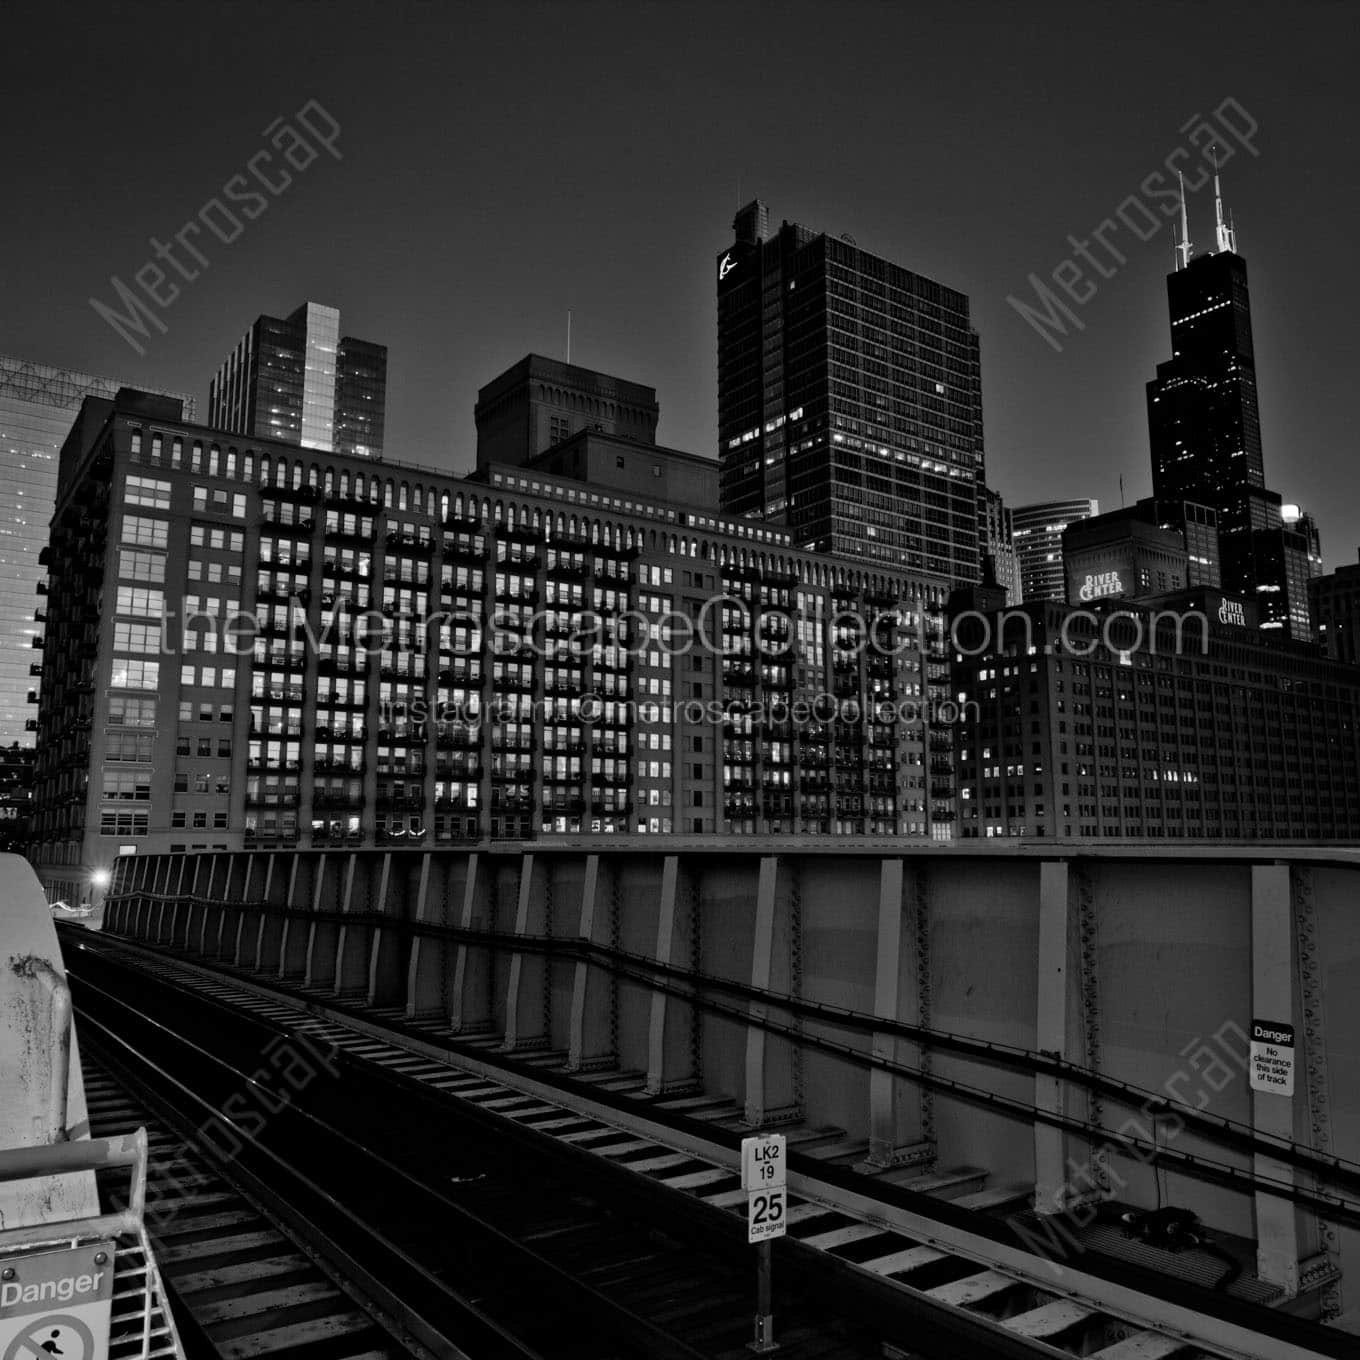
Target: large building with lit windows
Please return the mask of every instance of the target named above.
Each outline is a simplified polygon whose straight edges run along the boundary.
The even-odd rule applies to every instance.
[[[1065,600],[1067,587],[1063,553],[1063,536],[1070,524],[1099,514],[1099,502],[1094,499],[1074,499],[1038,503],[1017,507],[1012,510],[1012,536],[1023,601]]]
[[[980,577],[984,474],[980,350],[966,295],[859,248],[854,241],[786,222],[772,235],[765,205],[757,200],[737,212],[733,240],[717,258],[720,501],[724,511],[787,527],[793,545],[968,583]]]
[[[41,666],[33,641],[41,636],[46,604],[46,570],[38,561],[46,545],[56,496],[59,453],[85,396],[113,397],[121,384],[115,380],[0,354],[0,483],[0,644],[0,745],[33,747],[37,725],[36,694]],[[180,396],[190,420],[194,415],[192,399]]]
[[[380,458],[384,442],[387,354],[386,346],[341,335],[339,310],[308,301],[286,318],[259,315],[210,382],[208,421],[213,428],[323,451]]]
[[[329,845],[432,845],[564,835],[892,835],[906,840],[951,839],[955,823],[948,666],[943,649],[944,584],[913,573],[802,552],[779,527],[534,467],[490,465],[473,481],[421,467],[316,452],[185,422],[178,403],[124,390],[114,401],[88,401],[65,448],[50,550],[51,594],[44,646],[31,856],[50,891],[74,901],[87,894],[89,876],[122,854]]]
[[[956,602],[954,682],[963,707],[957,733],[959,837],[1159,842],[1168,839],[1255,844],[1268,841],[1360,842],[1360,670],[1325,658],[1316,649],[1259,631],[1255,606],[1204,586],[1154,599],[1103,599],[1081,607],[1040,601],[1004,612],[982,604],[965,618]]]

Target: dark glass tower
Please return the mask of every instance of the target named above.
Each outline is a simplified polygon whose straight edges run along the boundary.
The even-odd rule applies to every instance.
[[[1257,603],[1263,629],[1284,631],[1302,641],[1311,635],[1306,581],[1322,569],[1316,531],[1311,520],[1265,487],[1265,481],[1246,261],[1236,251],[1235,230],[1224,221],[1217,175],[1215,251],[1193,257],[1183,216],[1180,265],[1167,279],[1173,358],[1157,366],[1157,377],[1146,385],[1154,495],[1163,504],[1189,502],[1216,512],[1222,590]]]
[[[1156,379],[1147,384],[1154,492],[1158,500],[1187,501],[1218,507],[1220,530],[1250,527],[1255,510],[1253,493],[1265,489],[1246,263],[1236,252],[1222,251],[1197,257],[1167,277],[1173,359],[1158,365]]]
[[[339,312],[332,308],[308,302],[284,319],[261,315],[220,368],[209,389],[209,424],[219,429],[280,440],[324,451],[374,457],[382,455],[385,418],[386,346],[339,335]]]
[[[786,525],[800,546],[930,573],[956,583],[977,581],[984,470],[979,341],[970,323],[968,297],[839,239],[787,222],[771,236],[765,206],[756,200],[736,214],[733,243],[717,260],[721,501],[723,510]]]

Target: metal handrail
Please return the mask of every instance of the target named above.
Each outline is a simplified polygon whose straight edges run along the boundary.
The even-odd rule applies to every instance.
[[[132,1133],[104,1139],[83,1139],[0,1150],[0,1182],[28,1180],[122,1166],[132,1167],[128,1206],[121,1211],[64,1220],[52,1220],[0,1232],[0,1251],[55,1241],[142,1233],[145,1203],[148,1144],[145,1128]]]

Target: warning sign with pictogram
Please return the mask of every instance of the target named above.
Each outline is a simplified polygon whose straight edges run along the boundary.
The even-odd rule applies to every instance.
[[[58,1250],[0,1256],[0,1360],[107,1360],[113,1280],[113,1243],[105,1241]]]

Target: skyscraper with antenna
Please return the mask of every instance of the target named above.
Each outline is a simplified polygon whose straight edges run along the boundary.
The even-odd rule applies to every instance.
[[[1159,502],[1200,504],[1217,512],[1222,589],[1258,604],[1261,626],[1305,641],[1310,636],[1307,579],[1321,571],[1317,534],[1311,519],[1266,488],[1246,260],[1238,253],[1234,225],[1224,211],[1221,178],[1214,164],[1214,249],[1197,254],[1191,240],[1183,185],[1176,267],[1167,279],[1173,358],[1159,365],[1147,393],[1154,494]]]

